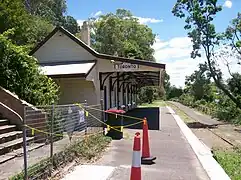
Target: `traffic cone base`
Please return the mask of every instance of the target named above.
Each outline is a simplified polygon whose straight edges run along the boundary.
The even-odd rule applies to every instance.
[[[141,164],[153,164],[154,162],[152,161],[156,160],[156,157],[151,156],[149,157],[145,157],[147,158],[143,157],[141,159]]]
[[[150,153],[149,141],[148,128],[148,124],[146,118],[144,118],[143,125],[143,136],[142,151],[141,164],[151,164],[155,163],[152,161],[156,160],[156,157],[151,156]]]

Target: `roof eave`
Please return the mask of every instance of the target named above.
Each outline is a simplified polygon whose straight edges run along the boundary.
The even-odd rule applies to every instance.
[[[92,48],[87,45],[68,31],[62,27],[61,26],[57,26],[48,36],[44,38],[45,39],[38,44],[37,44],[29,54],[29,55],[33,55],[36,51],[50,39],[59,31],[66,35],[67,36],[90,53],[91,54],[97,58],[112,60],[115,60],[129,63],[133,63],[143,65],[165,69],[165,64],[158,63],[145,60],[133,59],[123,57],[119,57],[105,54],[102,54],[97,52]]]

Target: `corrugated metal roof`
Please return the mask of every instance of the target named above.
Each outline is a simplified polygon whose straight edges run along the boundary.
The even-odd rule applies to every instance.
[[[91,62],[93,63],[82,63],[76,64],[78,63],[73,64],[57,65],[50,65],[42,66],[40,67],[42,71],[45,75],[56,75],[73,74],[87,74],[92,67],[93,67],[95,63]]]

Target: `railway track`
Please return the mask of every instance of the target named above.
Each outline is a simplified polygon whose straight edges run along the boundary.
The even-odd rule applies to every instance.
[[[235,144],[230,141],[230,140],[225,137],[218,134],[212,130],[214,128],[218,126],[219,125],[221,124],[215,125],[206,125],[202,123],[196,119],[195,119],[192,117],[191,117],[184,111],[179,107],[173,103],[169,103],[171,104],[184,113],[185,115],[193,120],[195,120],[193,121],[199,123],[201,129],[202,128],[207,129],[209,131],[217,137],[222,140],[228,144],[233,147],[235,147]],[[213,128],[210,128],[211,127]]]

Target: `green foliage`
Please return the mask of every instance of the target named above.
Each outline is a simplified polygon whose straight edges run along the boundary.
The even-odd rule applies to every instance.
[[[40,17],[46,21],[51,23],[52,25],[57,26],[62,26],[73,34],[75,34],[79,32],[80,30],[79,26],[77,22],[73,17],[68,15],[66,17],[65,15],[67,11],[67,7],[66,0],[39,0],[37,1],[25,1],[25,6],[28,11],[32,16],[36,16]]]
[[[175,86],[171,86],[170,80],[170,76],[166,73],[166,70],[164,76],[165,76],[164,81],[164,86],[165,92],[164,99],[169,99],[167,100],[171,99],[178,98],[183,94],[183,92],[182,88],[178,88]],[[164,95],[160,94],[159,93],[159,97],[161,97]]]
[[[64,16],[64,13],[66,13],[66,8],[67,8],[65,0],[51,0],[25,1],[25,3],[21,0],[5,0],[0,2],[0,34],[10,29],[15,28],[15,33],[10,38],[15,43],[19,45],[28,45],[32,49],[33,45],[41,41],[46,35],[50,33],[55,26],[63,26],[72,33],[74,34],[80,31],[77,21],[73,17],[69,16]]]
[[[189,37],[192,38],[193,44],[193,50],[191,56],[193,58],[199,57],[201,56],[200,52],[199,52],[202,46],[203,46],[207,54],[205,55],[210,56],[209,48],[214,45],[218,45],[218,43],[220,38],[217,33],[216,33],[214,24],[212,24],[212,22],[216,14],[222,10],[221,6],[217,5],[217,0],[195,0],[191,1],[183,0],[177,0],[177,2],[174,7],[172,11],[175,17],[176,16],[180,18],[186,18],[185,21],[186,24],[184,28],[189,31],[188,34]]]
[[[241,149],[238,149],[238,148],[233,151],[219,151],[221,150],[214,151],[214,157],[223,168],[228,175],[232,180],[240,180],[241,178],[241,170],[240,166],[241,162]]]
[[[238,96],[241,96],[241,74],[237,73],[233,73],[231,79],[230,77],[227,81],[227,84],[229,88],[232,93]]]
[[[99,20],[93,20],[93,27],[94,32],[92,35],[92,43],[94,48],[99,52],[107,54],[116,55],[124,57],[132,58],[149,60],[154,61],[153,55],[154,51],[151,47],[155,40],[155,36],[150,28],[145,25],[140,24],[137,18],[133,17],[130,11],[122,9],[117,9],[116,14],[110,13],[100,16]]]
[[[144,103],[137,107],[144,108],[151,108],[162,107],[166,106],[166,105],[165,101],[161,100],[157,100],[153,101],[150,105],[149,103]]]
[[[206,64],[199,64],[199,69],[194,71],[191,75],[186,77],[185,83],[186,87],[185,88],[185,92],[187,92],[191,94],[194,98],[195,100],[199,100],[204,99],[207,101],[208,101],[212,100],[212,95],[210,91],[211,87],[210,86],[210,77],[208,73]]]
[[[63,24],[63,27],[69,31],[73,34],[75,34],[79,32],[80,32],[80,28],[76,20],[77,19],[75,19],[71,16],[66,16]]]
[[[219,100],[219,101],[216,106],[216,111],[215,116],[221,120],[231,121],[235,119],[240,113],[241,111],[236,106],[228,97],[223,94],[222,94],[218,100]]]
[[[218,67],[216,62],[213,57],[216,51],[219,47],[220,41],[223,37],[223,35],[218,34],[215,29],[215,25],[213,23],[214,17],[215,19],[216,14],[222,10],[221,6],[218,5],[217,0],[194,0],[190,1],[184,0],[177,0],[172,12],[175,16],[181,18],[185,18],[185,22],[186,24],[184,28],[188,31],[188,35],[192,40],[193,46],[193,50],[191,54],[191,58],[201,57],[201,50],[204,50],[204,54],[206,58],[206,64],[210,73],[210,74],[218,88],[222,90],[226,96],[227,95],[241,110],[241,103],[240,99],[231,93],[224,83],[222,77],[222,73]],[[239,20],[234,20],[233,25],[235,26],[236,24],[240,25]],[[232,36],[232,30],[230,30],[227,36],[230,37]],[[203,90],[202,91],[197,93],[201,95]],[[237,26],[233,29],[237,30]],[[198,97],[200,100],[201,96]]]
[[[213,116],[219,119],[239,124],[241,125],[240,110],[232,100],[216,87],[214,83],[209,80],[208,72],[207,74],[202,74],[206,71],[202,71],[202,66],[199,66],[199,69],[192,74],[186,78],[186,86],[184,89],[184,95],[180,96],[179,101],[185,105],[190,106],[204,112],[205,113]],[[240,97],[241,94],[240,89],[240,79],[239,81],[240,75],[238,74],[232,74],[232,78],[227,80],[227,89],[231,92],[237,97]]]
[[[151,86],[145,86],[147,87],[142,87],[139,93],[139,99],[141,103],[146,103],[147,101],[147,103],[151,104],[155,98],[155,94],[156,88]]]
[[[167,99],[179,98],[183,93],[183,92],[182,88],[178,88],[175,86],[171,86],[169,89],[168,93],[166,95]]]
[[[185,104],[184,105],[193,107],[194,105],[194,97],[188,94],[182,94],[179,99],[181,103]]]
[[[72,33],[76,34],[80,30],[76,20],[70,16],[65,16],[66,10],[67,8],[65,0],[40,0],[36,1],[10,0],[5,0],[0,2],[0,35],[0,60],[1,61],[0,68],[1,80],[0,85],[9,90],[16,93],[21,98],[35,105],[42,105],[55,103],[58,98],[58,87],[52,80],[41,74],[37,62],[37,60],[27,54],[34,44],[42,40],[46,35],[50,33],[55,25],[62,25]]]
[[[52,29],[53,28],[51,24],[45,21],[40,17],[34,16],[32,16],[26,11],[24,6],[22,0],[5,0],[0,3],[0,33],[2,33],[8,30],[13,28],[15,29],[15,33],[10,37],[13,41],[15,43],[19,45],[32,45],[41,40],[49,33]]]
[[[224,34],[224,40],[227,40],[230,47],[231,46],[234,50],[235,48],[236,53],[238,53],[238,57],[240,61],[241,59],[241,49],[240,51],[241,43],[241,13],[238,13],[237,17],[233,19],[229,27],[227,28],[225,33]]]
[[[165,70],[164,77],[164,85],[165,93],[167,94],[169,92],[171,85],[170,81],[170,77],[166,72]]]
[[[6,33],[4,35],[0,35],[0,85],[1,86],[15,93],[22,99],[26,100],[26,101],[35,105],[39,105],[52,104],[58,100],[58,86],[49,78],[41,73],[36,59],[28,55],[23,47],[15,45],[8,39],[5,37]]]

